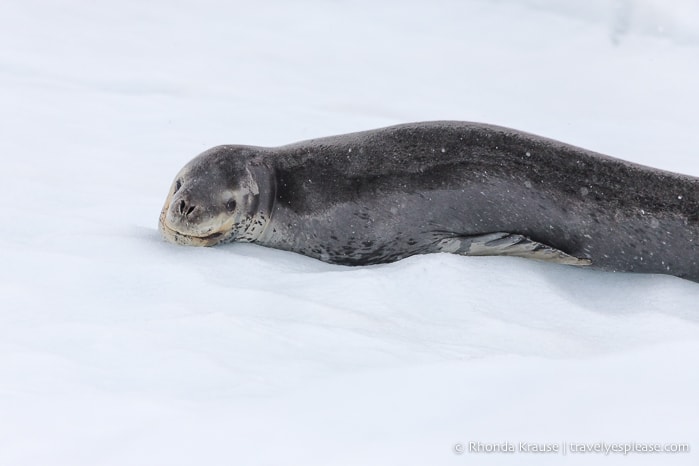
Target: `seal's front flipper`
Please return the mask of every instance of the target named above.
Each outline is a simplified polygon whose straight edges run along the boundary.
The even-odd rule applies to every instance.
[[[496,255],[521,257],[569,265],[584,266],[591,265],[591,260],[584,258],[577,258],[555,248],[532,240],[522,235],[499,232],[476,236],[460,236],[442,239],[437,244],[437,251],[473,256],[496,256]]]

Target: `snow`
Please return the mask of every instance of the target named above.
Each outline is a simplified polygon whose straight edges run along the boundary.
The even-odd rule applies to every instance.
[[[453,119],[488,122],[529,131],[644,164],[699,176],[699,87],[699,4],[690,0],[401,1],[198,2],[51,2],[10,0],[0,5],[1,182],[4,191],[0,236],[0,465],[243,465],[652,464],[696,464],[699,445],[699,285],[673,277],[603,273],[510,258],[466,258],[443,254],[409,258],[394,264],[361,268],[333,266],[289,253],[248,245],[199,249],[164,244],[156,230],[157,217],[173,176],[195,154],[221,143],[269,145],[411,121]],[[473,442],[634,442],[691,444],[691,453],[614,455],[454,454],[454,444]]]

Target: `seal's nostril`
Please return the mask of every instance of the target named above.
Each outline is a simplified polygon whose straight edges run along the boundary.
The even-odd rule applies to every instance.
[[[184,217],[187,217],[192,214],[192,213],[196,208],[197,207],[193,205],[189,205],[187,201],[185,200],[180,200],[178,204],[177,205],[177,209],[176,209],[178,214]]]

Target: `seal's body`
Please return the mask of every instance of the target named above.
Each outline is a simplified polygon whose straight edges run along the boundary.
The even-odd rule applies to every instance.
[[[605,270],[672,274],[699,282],[699,179],[648,168],[519,131],[482,124],[458,122],[432,122],[401,125],[377,130],[312,140],[277,148],[220,146],[207,151],[188,164],[177,177],[161,215],[160,228],[166,238],[180,244],[209,245],[238,240],[301,253],[333,264],[363,265],[394,261],[414,254],[448,252],[470,255],[512,255],[575,265],[588,265]]]

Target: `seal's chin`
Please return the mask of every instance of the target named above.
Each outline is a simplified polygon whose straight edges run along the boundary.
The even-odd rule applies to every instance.
[[[221,242],[225,235],[221,232],[216,232],[203,236],[199,236],[181,232],[167,224],[167,221],[161,221],[159,224],[159,228],[164,238],[168,241],[175,244],[191,246],[197,246],[204,247],[213,246]]]
[[[212,229],[204,235],[192,232],[183,231],[175,225],[172,224],[168,218],[169,203],[166,204],[161,213],[159,220],[159,229],[163,237],[168,241],[175,244],[191,246],[199,246],[204,247],[213,246],[221,242],[225,237],[226,225],[222,225],[220,229]]]

